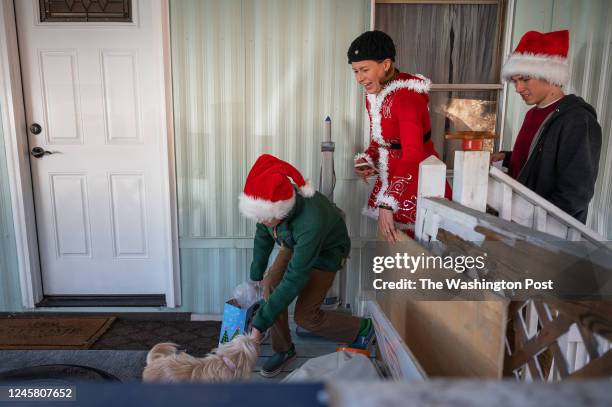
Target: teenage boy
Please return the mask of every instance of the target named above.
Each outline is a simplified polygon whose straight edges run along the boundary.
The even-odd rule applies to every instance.
[[[598,171],[602,134],[594,108],[581,98],[572,94],[565,95],[563,89],[569,78],[569,68],[567,58],[569,46],[569,32],[565,30],[550,33],[528,32],[523,36],[514,52],[503,66],[502,77],[514,84],[517,93],[522,97],[526,104],[534,107],[528,111],[518,135],[512,152],[504,151],[492,155],[492,161],[502,160],[509,171],[509,175],[583,223],[586,222],[588,206],[593,194]]]

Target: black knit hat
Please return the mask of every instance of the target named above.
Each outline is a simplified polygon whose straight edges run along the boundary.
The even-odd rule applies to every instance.
[[[349,63],[367,60],[373,60],[380,61],[388,58],[395,62],[396,51],[395,46],[391,37],[382,31],[375,30],[365,32],[356,38],[351,44],[347,54]]]

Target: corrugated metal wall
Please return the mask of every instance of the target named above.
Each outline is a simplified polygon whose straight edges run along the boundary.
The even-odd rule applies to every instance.
[[[612,198],[612,104],[609,97],[612,90],[612,9],[612,2],[608,0],[541,0],[536,2],[529,0],[517,0],[515,6],[515,15],[513,23],[512,50],[523,35],[528,30],[548,31],[570,29],[570,50],[569,55],[571,78],[565,93],[575,93],[594,106],[598,114],[598,120],[603,130],[603,140],[599,172],[595,195],[592,201],[589,216],[589,226],[608,238],[612,238],[612,217],[610,205]],[[504,149],[510,149],[519,130],[528,107],[510,86],[506,108],[506,119],[504,129]]]
[[[200,313],[207,313],[217,314],[222,313],[224,302],[230,297],[234,287],[248,279],[248,270],[252,256],[253,249],[220,248],[212,249],[181,249],[181,262],[183,281],[183,304],[178,310]],[[354,308],[359,307],[360,282],[364,280],[360,249],[352,249],[346,272],[346,287],[345,300]]]
[[[3,128],[0,114],[0,312],[18,311],[22,309],[21,303],[16,248],[11,202],[8,180],[8,176],[6,162]],[[0,105],[0,109],[5,108]]]
[[[173,82],[182,280],[184,309],[202,313],[220,312],[233,287],[247,278],[252,252],[251,239],[254,233],[254,224],[238,215],[237,200],[250,166],[261,153],[271,153],[294,164],[308,178],[318,181],[323,121],[328,114],[332,119],[332,136],[336,144],[335,165],[337,177],[336,201],[346,212],[351,237],[358,238],[372,232],[373,227],[359,214],[369,191],[352,174],[352,157],[364,144],[364,118],[363,93],[354,80],[346,58],[346,51],[352,39],[367,28],[369,23],[369,1],[363,0],[173,0],[171,4],[171,31],[173,70]],[[355,249],[348,270],[348,297],[353,298],[357,294],[359,251]]]

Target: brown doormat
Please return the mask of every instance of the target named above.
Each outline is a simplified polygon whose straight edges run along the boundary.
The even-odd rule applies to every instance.
[[[108,329],[115,319],[114,317],[55,317],[47,316],[33,317],[29,316],[19,317],[13,316],[9,317],[0,317],[0,349],[87,349]]]
[[[188,321],[129,319],[119,317],[108,331],[93,345],[91,349],[98,350],[149,350],[156,344],[162,342],[172,342],[178,344],[190,354],[197,357],[203,357],[218,345],[221,322],[215,321]]]

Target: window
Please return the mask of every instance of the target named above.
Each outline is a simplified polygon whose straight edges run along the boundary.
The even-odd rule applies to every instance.
[[[433,84],[430,94],[430,108],[432,124],[432,139],[443,160],[452,168],[455,150],[459,148],[460,142],[456,140],[445,140],[445,135],[452,132],[469,130],[495,132],[498,101],[503,87],[500,81],[501,46],[505,5],[505,0],[443,1],[377,0],[375,10],[375,28],[387,32],[394,40],[397,50],[396,64],[402,71],[422,74],[431,79]]]
[[[40,22],[132,22],[132,9],[131,0],[39,0],[40,14]]]

